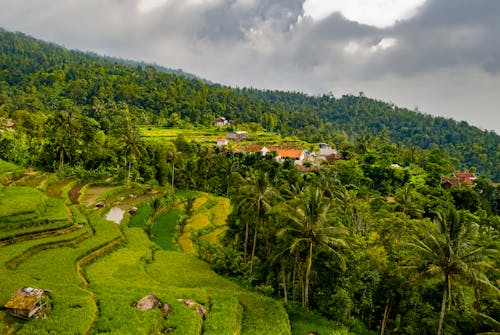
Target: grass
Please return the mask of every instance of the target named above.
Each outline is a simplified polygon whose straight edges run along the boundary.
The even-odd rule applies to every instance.
[[[181,214],[181,212],[177,210],[172,210],[167,213],[159,216],[151,228],[152,240],[154,242],[164,250],[169,250],[174,251],[179,249],[175,243],[176,224]]]
[[[346,335],[350,334],[348,330],[344,328],[339,329],[338,325],[333,321],[327,319],[315,313],[308,311],[296,310],[292,310],[288,312],[292,328],[292,335],[299,335],[311,333],[315,333],[319,335]]]
[[[19,187],[11,186],[13,187],[0,187],[0,223],[11,222],[11,223],[20,222],[27,220],[36,219],[41,212],[43,212],[47,198],[43,193],[38,190],[28,187],[21,186]],[[0,229],[4,229],[3,225]]]
[[[0,183],[3,182],[9,182],[10,178],[18,176],[22,174],[24,170],[20,167],[14,164],[10,163],[0,159]]]
[[[137,227],[142,228],[146,227],[146,223],[149,218],[152,214],[153,210],[149,204],[145,204],[143,205],[138,207],[136,213],[131,216],[128,226],[131,227]]]
[[[64,199],[46,196],[42,192],[26,187],[4,187],[1,194],[13,194],[27,204],[12,210],[10,219],[29,213],[37,213],[44,221],[53,220],[47,224],[11,230],[0,229],[0,237],[15,233],[21,234],[32,231],[48,232],[63,224],[72,224],[71,219],[81,227],[51,236],[26,236],[33,238],[0,247],[0,305],[4,304],[18,287],[29,286],[50,289],[52,293],[53,309],[47,319],[26,322],[12,318],[5,312],[0,312],[0,333],[6,329],[15,334],[148,334],[160,333],[171,327],[175,328],[175,334],[235,335],[272,334],[290,335],[289,322],[285,310],[278,301],[249,292],[213,272],[208,264],[192,255],[180,252],[174,240],[177,222],[183,213],[182,209],[174,209],[158,217],[151,228],[152,240],[145,233],[145,222],[150,218],[152,210],[149,205],[141,205],[128,224],[120,226],[107,221],[102,216],[104,210],[96,211],[84,206],[65,206]],[[230,211],[229,200],[198,192],[191,230],[202,232],[209,228],[213,231],[203,237],[212,241],[225,229],[224,221]],[[163,302],[172,305],[172,312],[167,319],[157,310],[145,312],[135,309],[132,304],[146,294],[154,294]],[[87,187],[87,201],[104,196],[119,196],[124,187]],[[46,190],[52,195],[61,195],[71,181],[62,181],[53,177],[46,184]],[[178,298],[192,299],[204,305],[210,312],[205,320],[194,310],[177,301]],[[31,198],[39,201],[35,205],[25,200]]]

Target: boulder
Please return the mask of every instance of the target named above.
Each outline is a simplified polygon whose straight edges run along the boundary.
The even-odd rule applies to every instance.
[[[152,295],[147,295],[136,302],[133,306],[138,309],[141,310],[146,311],[161,307],[163,305],[162,304],[156,296]]]
[[[204,320],[208,313],[208,312],[202,304],[200,304],[193,300],[187,299],[176,299],[180,302],[184,303],[187,307],[191,309],[195,309],[203,318]]]

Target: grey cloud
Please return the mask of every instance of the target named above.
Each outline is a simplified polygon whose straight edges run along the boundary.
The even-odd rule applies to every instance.
[[[500,66],[500,45],[497,40],[500,33],[500,2],[493,0],[478,0],[474,1],[462,0],[429,0],[420,10],[418,15],[409,20],[400,22],[393,27],[385,30],[386,35],[398,38],[398,45],[381,56],[382,59],[375,59],[376,63],[382,65],[387,64],[387,71],[406,75],[411,75],[424,71],[433,71],[437,69],[458,66],[476,66],[494,74],[498,73]]]

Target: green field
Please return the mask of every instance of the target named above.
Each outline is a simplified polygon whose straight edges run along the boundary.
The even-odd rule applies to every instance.
[[[194,141],[207,146],[213,146],[217,144],[217,139],[226,137],[226,130],[222,128],[188,128],[184,129],[176,128],[152,127],[141,127],[140,130],[143,137],[148,140],[165,141],[173,141],[181,136],[188,141]],[[234,142],[230,141],[229,145],[234,148],[241,147],[252,144],[256,144],[272,146],[297,147],[305,147],[307,146],[306,142],[301,141],[294,137],[290,137],[282,138],[277,134],[260,131],[248,131],[248,137],[244,140],[240,142]],[[237,129],[240,130],[247,130],[245,129]]]
[[[184,213],[183,198],[188,195],[197,195],[191,218],[185,231],[216,244],[217,237],[225,231],[225,219],[231,210],[228,199],[197,192],[178,192],[175,207],[155,217],[150,228],[150,237],[147,232],[152,213],[149,200],[154,193],[135,196],[128,195],[139,192],[135,186],[87,186],[82,188],[81,205],[66,206],[68,198],[67,192],[76,180],[49,175],[45,179],[45,187],[38,189],[27,186],[3,186],[0,190],[0,238],[0,264],[0,304],[4,305],[18,288],[28,286],[51,290],[52,309],[48,317],[40,320],[22,321],[12,317],[8,310],[0,310],[0,334],[154,334],[173,328],[176,334],[232,335],[237,334],[291,334],[288,315],[280,302],[248,291],[216,274],[209,265],[195,256],[180,251],[175,239],[179,234],[178,220]],[[119,226],[103,218],[110,207],[95,209],[93,204],[99,199],[139,207],[136,213]],[[147,294],[155,294],[162,302],[171,305],[172,311],[167,318],[158,310],[144,312],[133,307],[134,302]],[[194,309],[188,307],[177,299],[190,299],[203,306],[209,312],[205,318]],[[197,243],[192,236],[189,241],[191,248]]]

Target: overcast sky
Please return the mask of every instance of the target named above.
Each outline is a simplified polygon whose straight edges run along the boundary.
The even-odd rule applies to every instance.
[[[6,29],[18,31],[72,48],[114,56],[152,62],[171,68],[179,68],[215,82],[229,85],[298,91],[314,94],[331,92],[337,97],[347,93],[357,94],[362,91],[365,95],[430,114],[446,116],[500,133],[500,0],[0,0],[0,26]]]

